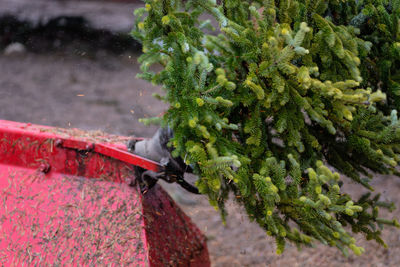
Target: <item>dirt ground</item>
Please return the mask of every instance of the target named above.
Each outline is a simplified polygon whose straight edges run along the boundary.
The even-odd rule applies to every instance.
[[[137,120],[142,117],[158,115],[167,107],[151,97],[152,93],[160,90],[135,77],[139,70],[136,60],[136,55],[111,56],[105,52],[98,52],[91,56],[65,54],[61,52],[49,54],[34,54],[28,53],[8,56],[0,55],[0,119],[11,120],[57,126],[68,128],[73,127],[94,130],[99,130],[122,135],[151,136],[156,128],[142,126]],[[308,248],[298,251],[296,247],[288,245],[284,255],[276,256],[274,241],[265,234],[256,224],[249,222],[242,209],[232,202],[228,203],[229,214],[226,227],[222,224],[218,212],[208,205],[207,199],[203,196],[193,196],[171,185],[165,187],[186,212],[207,236],[210,255],[213,266],[365,266],[400,266],[400,230],[391,228],[384,229],[384,238],[391,247],[387,250],[372,242],[367,242],[358,237],[362,246],[366,249],[366,253],[360,257],[352,256],[345,258],[338,250],[318,245],[314,248]],[[382,176],[376,178],[374,184],[377,192],[383,193],[384,197],[400,206],[400,178]],[[346,190],[358,194],[359,186],[348,184]],[[391,214],[400,218],[400,209]]]
[[[129,32],[132,27],[134,19],[133,12],[136,8],[143,6],[143,1],[139,0],[117,1],[100,1],[89,1],[77,0],[73,1],[69,0],[34,0],[0,0],[0,16],[6,14],[17,14],[19,19],[23,20],[27,20],[33,23],[45,23],[52,18],[59,16],[83,16],[94,27],[98,29],[105,29],[117,32]]]

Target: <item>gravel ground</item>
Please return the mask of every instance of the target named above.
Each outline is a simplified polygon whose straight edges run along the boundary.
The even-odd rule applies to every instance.
[[[12,120],[64,127],[66,128],[75,127],[93,130],[101,130],[111,133],[123,135],[151,136],[157,128],[143,126],[136,120],[141,117],[158,115],[166,109],[165,105],[152,98],[150,94],[161,90],[135,78],[139,70],[135,55],[111,56],[104,52],[98,52],[90,57],[59,53],[47,54],[32,54],[28,53],[9,56],[0,55],[0,119]],[[352,256],[345,259],[338,250],[318,245],[314,248],[305,248],[301,251],[289,245],[283,255],[276,256],[274,241],[265,234],[256,224],[249,222],[243,210],[233,203],[228,203],[229,214],[226,227],[222,223],[218,213],[208,205],[207,199],[203,196],[193,196],[169,184],[167,189],[185,211],[208,237],[208,246],[213,266],[364,266],[400,266],[400,231],[389,227],[384,232],[384,238],[391,248],[383,249],[373,242],[366,242],[359,236],[359,244],[366,248],[366,253],[360,257]],[[381,192],[387,200],[393,201],[400,207],[400,179],[395,177],[381,176],[374,181],[376,192]],[[359,195],[359,186],[347,183],[346,190]],[[396,210],[391,216],[400,217],[400,211]]]

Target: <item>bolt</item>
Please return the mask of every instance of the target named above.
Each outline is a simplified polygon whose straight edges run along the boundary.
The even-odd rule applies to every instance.
[[[51,170],[51,166],[47,163],[42,163],[41,165],[40,163],[39,170],[39,171],[44,173],[46,174]]]
[[[89,151],[95,150],[94,149],[95,146],[94,143],[91,143],[86,145],[86,150]]]
[[[56,147],[58,147],[62,146],[63,142],[63,140],[61,139],[56,139],[55,144]]]

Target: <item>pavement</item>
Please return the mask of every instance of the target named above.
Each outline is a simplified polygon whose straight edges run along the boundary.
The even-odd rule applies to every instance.
[[[54,18],[62,16],[80,16],[85,18],[93,28],[115,32],[128,32],[131,30],[134,20],[133,10],[144,5],[143,1],[137,1],[133,0],[120,2],[112,1],[85,1],[75,0],[71,1],[65,0],[0,0],[0,17],[6,15],[12,15],[23,21],[28,21],[33,24],[45,23]]]

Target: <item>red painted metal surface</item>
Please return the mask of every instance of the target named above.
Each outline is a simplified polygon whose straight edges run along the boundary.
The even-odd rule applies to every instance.
[[[112,147],[108,145],[104,144],[98,144],[94,147],[94,151],[100,154],[111,157],[130,164],[141,167],[148,170],[153,170],[151,171],[157,172],[162,171],[163,167],[161,166],[156,162],[141,157],[137,155],[134,155],[126,151],[124,151],[118,148]]]
[[[35,265],[41,266],[48,265],[85,266],[89,265],[134,266],[210,266],[205,239],[200,231],[158,185],[143,196],[136,187],[129,186],[134,176],[132,164],[146,164],[150,168],[158,168],[157,164],[138,158],[132,157],[126,151],[124,143],[127,138],[74,130],[61,129],[0,120],[0,265],[8,266]]]

